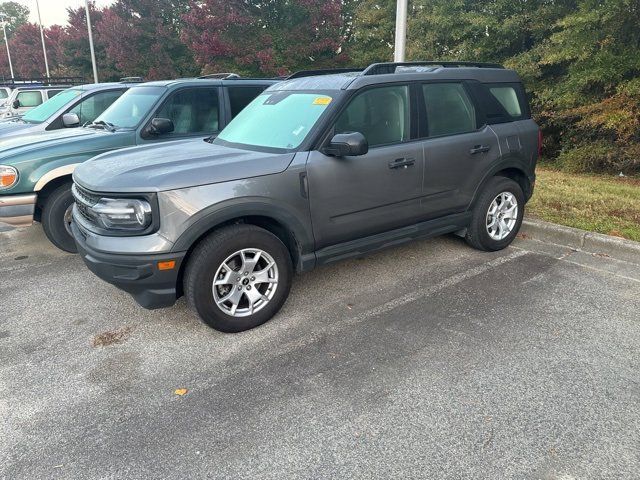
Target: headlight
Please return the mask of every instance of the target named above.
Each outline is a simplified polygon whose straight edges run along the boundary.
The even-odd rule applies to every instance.
[[[18,180],[18,171],[13,167],[0,165],[0,190],[10,188],[16,184]]]
[[[118,199],[102,198],[90,208],[96,216],[99,223],[107,230],[134,231],[142,231],[146,229],[150,226],[152,220],[151,215],[151,207],[149,203],[143,200],[133,199]]]

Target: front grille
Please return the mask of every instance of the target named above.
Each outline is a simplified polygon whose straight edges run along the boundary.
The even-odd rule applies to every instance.
[[[88,226],[98,226],[96,220],[96,216],[92,209],[93,206],[98,203],[101,197],[96,195],[74,183],[72,187],[72,193],[74,197],[76,205],[76,210],[80,216],[80,221]]]

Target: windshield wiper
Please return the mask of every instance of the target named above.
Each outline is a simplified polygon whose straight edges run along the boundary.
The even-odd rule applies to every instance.
[[[110,132],[114,132],[116,131],[116,127],[111,123],[107,122],[100,120],[102,121],[97,121],[90,123],[85,126],[92,128],[101,128],[106,130]]]

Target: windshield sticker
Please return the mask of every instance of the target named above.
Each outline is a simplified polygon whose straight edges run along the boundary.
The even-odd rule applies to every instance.
[[[305,129],[305,127],[301,125],[291,133],[295,136],[296,136],[300,135]]]
[[[314,99],[313,104],[314,105],[328,105],[332,100],[332,98],[330,97],[318,97]]]

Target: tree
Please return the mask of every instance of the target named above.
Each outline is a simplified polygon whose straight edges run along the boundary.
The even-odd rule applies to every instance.
[[[67,74],[81,76],[88,79],[93,77],[85,8],[79,7],[75,9],[68,7],[68,24],[65,29],[65,35],[61,45],[62,63],[61,67]],[[103,19],[104,9],[97,9],[93,2],[89,4],[98,72],[101,81],[109,81],[118,80],[121,76],[112,59],[107,56],[104,40],[98,28]]]
[[[188,49],[180,40],[180,30],[182,23],[182,14],[186,12],[188,5],[187,0],[118,0],[113,6],[105,10],[101,21],[96,28],[104,43],[107,55],[114,61],[117,68],[126,76],[137,75],[150,79],[171,78],[194,75],[198,70]]]
[[[6,28],[9,39],[18,27],[27,23],[30,11],[28,7],[22,5],[14,1],[7,1],[0,4],[0,19],[4,18],[4,20],[8,22]],[[0,31],[0,37],[2,37],[2,41],[4,41],[3,35]]]
[[[241,74],[255,74],[278,75],[306,68],[319,68],[340,65],[346,61],[346,57],[341,51],[344,35],[344,3],[339,0],[200,0],[191,2],[189,12],[184,15],[185,25],[182,36],[183,40],[194,53],[197,62],[207,71],[234,71]]]

